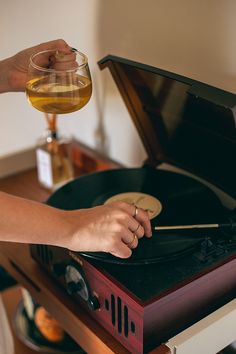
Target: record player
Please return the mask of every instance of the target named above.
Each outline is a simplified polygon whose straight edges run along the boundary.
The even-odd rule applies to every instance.
[[[157,346],[234,298],[236,293],[236,231],[235,224],[236,170],[235,166],[236,152],[236,95],[191,79],[152,67],[113,56],[108,56],[99,62],[100,69],[109,68],[125,102],[147,152],[148,158],[140,168],[122,168],[93,173],[79,178],[62,187],[49,198],[48,204],[66,210],[91,207],[102,204],[114,199],[126,200],[148,210],[153,227],[162,227],[162,230],[154,232],[151,239],[143,238],[129,259],[124,260],[105,253],[79,253],[60,248],[42,245],[31,245],[32,255],[70,295],[81,306],[112,335],[133,353],[145,353]]]

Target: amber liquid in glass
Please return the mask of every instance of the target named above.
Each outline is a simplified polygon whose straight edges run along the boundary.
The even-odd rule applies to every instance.
[[[63,114],[73,112],[78,110],[85,106],[89,100],[91,96],[92,90],[92,84],[90,79],[80,75],[74,75],[73,80],[66,79],[62,76],[60,80],[57,80],[57,83],[53,82],[53,80],[49,81],[49,77],[33,79],[27,82],[26,87],[26,92],[28,99],[33,107],[43,112],[50,113],[59,114]]]

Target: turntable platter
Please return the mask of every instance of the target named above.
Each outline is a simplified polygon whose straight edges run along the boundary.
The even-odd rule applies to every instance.
[[[143,168],[121,169],[109,170],[95,173],[80,177],[64,186],[58,190],[49,198],[47,203],[52,206],[66,210],[71,210],[92,207],[106,203],[111,198],[126,194],[130,195],[139,193],[139,195],[149,196],[158,201],[155,207],[159,207],[158,211],[151,221],[153,226],[162,225],[209,223],[219,220],[222,216],[224,209],[217,196],[211,190],[201,183],[192,178],[184,176],[180,174],[167,171],[159,170],[148,167]],[[190,251],[198,245],[204,235],[197,233],[192,230],[180,234],[176,232],[154,233],[151,239],[144,238],[139,241],[139,245],[133,252],[132,256],[128,259],[123,259],[117,258],[109,254],[100,252],[93,253],[93,252],[82,253],[83,256],[103,261],[128,265],[133,264],[144,264],[162,261],[177,257]]]

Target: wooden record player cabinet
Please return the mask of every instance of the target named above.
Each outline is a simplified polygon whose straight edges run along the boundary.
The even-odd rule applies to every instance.
[[[41,304],[62,324],[64,328],[79,344],[88,354],[128,354],[129,352],[98,324],[92,318],[87,315],[85,311],[75,304],[70,298],[37,264],[30,256],[29,250],[29,246],[25,244],[8,243],[0,242],[0,264],[23,286],[28,289],[37,302]],[[49,197],[49,192],[39,186],[37,179],[36,169],[32,169],[0,180],[0,190],[12,194],[41,202],[45,201]],[[92,156],[90,150],[83,146],[79,146],[79,153],[74,155],[77,160],[77,168],[81,159],[80,151],[85,156],[88,152],[90,167],[99,169],[119,167],[114,162],[105,160]],[[13,289],[6,292],[5,297],[8,312],[13,313],[11,295],[15,300],[15,304],[19,296],[19,291]],[[164,344],[148,353],[151,354],[169,354],[176,352]],[[236,322],[236,307],[235,303],[231,303],[229,308],[226,308],[226,315],[230,314]],[[32,352],[29,350],[23,351],[21,344],[16,340],[15,354],[28,353]],[[235,331],[235,338],[230,334],[226,340],[226,346],[236,338],[236,332]],[[97,159],[98,163],[92,163]],[[78,173],[80,175],[81,169]]]

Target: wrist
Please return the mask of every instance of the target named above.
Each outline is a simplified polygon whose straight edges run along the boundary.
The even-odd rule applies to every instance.
[[[79,242],[78,232],[79,216],[79,212],[77,211],[75,217],[73,211],[66,211],[57,209],[57,213],[58,221],[57,225],[59,226],[58,231],[58,236],[56,241],[56,243],[54,239],[53,244],[58,246],[61,247],[73,250],[79,250],[78,244]],[[77,242],[74,241],[77,240]]]
[[[24,92],[25,90],[26,73],[24,67],[18,64],[17,65],[18,60],[16,56],[15,56],[7,58],[1,61],[0,62],[0,93],[9,92]]]
[[[5,59],[1,61],[0,62],[0,93],[8,92],[11,91],[9,80],[9,73],[10,69],[9,60],[11,59]]]

